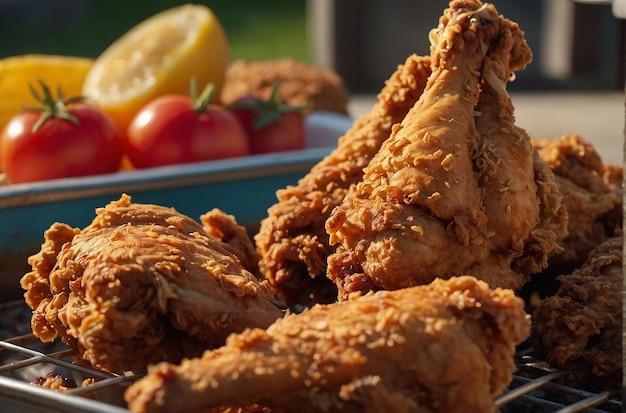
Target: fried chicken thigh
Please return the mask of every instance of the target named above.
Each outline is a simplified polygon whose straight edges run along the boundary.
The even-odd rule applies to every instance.
[[[45,232],[45,241],[40,252],[29,258],[32,270],[21,279],[27,304],[33,309],[32,328],[35,335],[43,341],[53,341],[58,335],[69,347],[77,349],[82,360],[102,369],[119,372],[144,370],[147,364],[165,360],[173,362],[200,354],[206,349],[222,345],[229,334],[250,327],[266,327],[282,315],[267,287],[243,267],[232,246],[209,236],[198,223],[172,209],[154,205],[133,204],[127,194],[97,211],[97,215],[91,224],[82,230],[57,222]]]
[[[514,267],[513,260],[522,256],[526,250],[528,240],[540,221],[539,194],[535,180],[535,156],[528,136],[513,124],[513,109],[504,86],[514,70],[524,67],[532,57],[519,26],[499,15],[493,6],[476,1],[453,1],[440,20],[439,28],[431,34],[431,58],[432,72],[423,94],[399,125],[395,125],[391,135],[365,169],[362,181],[351,188],[341,205],[334,209],[326,223],[331,244],[338,244],[336,251],[328,257],[328,275],[338,286],[340,299],[346,299],[352,292],[382,289],[394,289],[428,283],[438,277],[446,278],[461,273],[470,273],[496,287],[518,288],[528,280],[531,265],[527,263],[523,272]],[[537,245],[545,255],[556,246],[553,238]]]
[[[379,149],[382,143],[389,135],[393,124],[400,122],[422,93],[430,71],[430,57],[410,55],[386,82],[370,112],[356,120],[352,128],[338,140],[338,146],[295,185],[277,191],[277,204],[269,208],[267,217],[261,223],[259,232],[255,237],[257,249],[261,257],[260,268],[263,277],[268,280],[274,293],[289,305],[335,302],[337,296],[337,290],[333,282],[325,277],[327,256],[335,249],[328,244],[328,235],[324,229],[325,222],[333,208],[342,202],[349,187],[361,179],[364,168]]]
[[[532,317],[532,329],[530,341],[538,357],[546,360],[555,367],[573,372],[565,379],[569,384],[595,389],[600,388],[620,388],[622,384],[622,305],[624,284],[623,259],[623,236],[621,235],[609,239],[592,250],[583,266],[566,275],[559,276],[560,287],[556,294],[541,301]]]
[[[381,291],[343,302],[314,306],[300,314],[291,314],[279,320],[266,330],[252,329],[230,337],[225,346],[177,365],[162,363],[151,367],[146,377],[132,385],[125,394],[130,409],[135,413],[217,411],[229,407],[264,406],[276,412],[495,412],[494,399],[508,386],[515,368],[513,358],[515,346],[527,337],[530,327],[529,320],[523,309],[523,301],[510,290],[492,289],[485,283],[467,275],[444,280],[436,280],[432,284],[394,291]]]

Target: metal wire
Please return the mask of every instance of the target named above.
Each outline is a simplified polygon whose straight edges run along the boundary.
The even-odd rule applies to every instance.
[[[528,350],[524,350],[521,354],[517,354],[518,369],[508,390],[496,400],[496,406],[505,408],[511,405],[518,405],[533,406],[535,411],[543,413],[571,413],[582,412],[593,413],[622,412],[622,401],[617,399],[619,391],[604,391],[597,393],[560,384],[560,379],[567,376],[569,372],[552,368],[545,362],[534,359],[528,355]],[[509,410],[514,413],[519,410]]]
[[[539,413],[569,413],[584,412],[593,413],[622,412],[622,404],[617,391],[604,391],[596,393],[559,384],[559,380],[569,373],[552,368],[544,362],[533,359],[526,348],[516,354],[517,371],[508,390],[495,400],[496,405],[503,412],[529,411]],[[74,351],[62,345],[49,352],[40,351],[26,346],[30,344],[41,344],[31,333],[0,340],[0,356],[13,355],[5,364],[0,364],[0,376],[39,364],[48,363],[79,374],[86,378],[96,378],[95,382],[71,389],[61,395],[51,390],[42,394],[54,393],[54,401],[62,405],[65,399],[68,405],[76,406],[76,397],[84,398],[95,392],[109,389],[116,386],[127,385],[138,378],[132,375],[119,375],[76,364],[66,359],[75,355]],[[27,399],[34,396],[30,390],[40,386],[18,386],[14,389],[3,388],[5,380],[0,380],[0,407],[11,403],[8,397],[4,399],[3,394],[12,394],[11,399]],[[108,400],[97,401],[86,399],[85,412],[95,408],[101,412],[112,412],[129,411]],[[0,304],[0,313],[9,308],[15,308],[10,304]],[[41,399],[42,393],[36,389],[37,397]]]
[[[6,341],[0,341],[0,347],[29,357],[21,362],[13,362],[7,365],[0,366],[0,372],[4,371],[13,370],[37,363],[45,362],[61,366],[77,372],[96,377],[105,378],[116,377],[116,375],[91,368],[86,367],[69,362],[57,357],[74,354],[74,352],[70,350],[66,350],[58,353],[47,354],[34,350],[16,345]]]
[[[533,391],[541,387],[550,382],[566,375],[568,373],[563,371],[564,372],[553,372],[529,381],[525,384],[506,392],[496,400],[496,406],[500,407]],[[520,381],[522,378],[518,378]]]
[[[599,405],[610,400],[610,399],[616,395],[612,392],[604,391],[603,392],[590,396],[578,402],[558,410],[556,413],[570,413],[579,412]]]

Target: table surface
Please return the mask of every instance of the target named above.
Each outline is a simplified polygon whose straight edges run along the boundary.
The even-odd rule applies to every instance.
[[[584,92],[512,93],[511,97],[515,108],[516,124],[524,129],[534,138],[554,138],[565,134],[576,133],[591,143],[601,156],[605,164],[624,165],[625,115],[625,92],[615,91],[613,92]],[[349,107],[350,113],[353,117],[358,117],[370,110],[376,99],[374,95],[358,95],[352,97]]]

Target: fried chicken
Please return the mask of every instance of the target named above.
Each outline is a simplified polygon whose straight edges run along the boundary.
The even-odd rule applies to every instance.
[[[494,268],[502,268],[517,280],[508,286],[519,288],[527,282],[530,274],[537,273],[547,266],[548,255],[558,248],[555,241],[567,233],[568,215],[553,174],[549,167],[540,157],[526,131],[515,124],[513,103],[505,87],[515,71],[522,69],[531,59],[530,51],[523,39],[523,32],[513,22],[510,27],[505,27],[487,55],[483,65],[483,83],[476,111],[476,124],[480,145],[474,156],[474,163],[479,171],[479,186],[484,189],[484,211],[488,218],[487,226],[491,251],[486,261]]]
[[[329,303],[337,300],[337,290],[333,282],[325,277],[327,256],[335,249],[330,246],[324,225],[332,209],[343,201],[349,186],[360,181],[364,169],[390,133],[392,125],[401,121],[422,93],[430,72],[430,57],[411,55],[397,69],[387,81],[377,97],[377,101],[369,112],[356,120],[352,128],[339,139],[337,147],[294,186],[277,191],[277,203],[269,208],[268,215],[261,223],[259,232],[255,237],[256,246],[261,258],[259,265],[263,277],[268,280],[274,293],[289,305],[300,304]]]
[[[56,391],[61,393],[72,392],[79,388],[85,388],[94,384],[97,383],[98,379],[91,377],[83,378],[79,385],[74,377],[67,377],[63,375],[50,372],[43,376],[38,377],[30,384],[37,386]],[[98,395],[93,391],[80,389],[80,396],[91,399],[96,399]]]
[[[512,378],[515,346],[527,337],[530,327],[529,319],[523,309],[523,301],[510,290],[500,289],[491,290],[486,283],[469,276],[460,276],[426,285],[394,291],[381,291],[343,302],[314,306],[302,313],[289,315],[277,321],[266,330],[252,329],[230,337],[225,346],[177,365],[161,363],[151,367],[147,375],[129,388],[125,396],[131,410],[138,413],[178,411],[182,412],[217,411],[231,407],[265,406],[274,411],[297,412],[495,412],[494,398],[506,389]]]
[[[197,222],[171,208],[145,204],[133,204],[128,194],[100,209],[93,222],[82,230],[57,222],[45,232],[45,239],[40,252],[28,258],[33,269],[20,280],[27,304],[33,309],[32,332],[44,342],[60,337],[70,347],[76,349],[83,360],[101,369],[119,372],[144,370],[147,364],[165,360],[174,362],[200,354],[206,349],[222,345],[229,334],[250,327],[266,327],[282,315],[266,285],[245,269],[233,251],[234,247],[209,236]]]
[[[65,377],[59,374],[48,373],[46,376],[41,376],[31,383],[34,385],[53,390],[60,392],[66,392],[70,390],[78,387],[76,382],[73,378],[69,377]]]
[[[623,236],[621,235],[609,239],[592,250],[583,266],[566,275],[559,276],[560,287],[555,295],[544,299],[533,313],[531,336],[529,340],[538,356],[557,368],[572,372],[566,378],[566,382],[572,385],[595,389],[613,388],[618,390],[622,385],[622,316],[623,282],[624,276],[622,263],[623,245]]]
[[[322,110],[344,114],[348,114],[349,93],[341,77],[331,69],[324,69],[302,61],[291,58],[280,58],[275,59],[256,61],[250,61],[239,59],[232,62],[227,69],[220,98],[222,105],[228,105],[250,94],[264,97],[268,97],[275,84],[279,84],[278,93],[281,100],[291,105],[296,106],[303,104],[308,105],[303,113],[310,113],[317,110]]]
[[[461,273],[468,273],[486,281],[493,287],[519,288],[530,276],[530,259],[519,267],[512,262],[524,255],[530,237],[542,217],[538,207],[540,196],[535,180],[535,156],[528,136],[513,124],[513,109],[504,86],[514,70],[521,68],[531,60],[531,54],[518,25],[500,16],[493,6],[476,1],[453,1],[440,20],[439,28],[431,34],[432,72],[423,94],[399,125],[394,126],[392,133],[366,168],[362,180],[351,189],[340,206],[334,209],[326,223],[331,244],[338,244],[336,251],[328,257],[328,275],[338,286],[340,299],[346,299],[352,292],[402,288],[418,284],[426,284],[438,277],[446,278]],[[556,244],[548,241],[534,245],[546,255]],[[484,78],[483,94],[479,103],[480,83]],[[560,202],[556,192],[554,202]]]
[[[234,216],[226,213],[218,208],[214,208],[201,216],[200,220],[203,225],[203,230],[211,237],[221,242],[224,247],[230,249],[232,253],[236,255],[245,269],[251,272],[256,276],[259,276],[258,268],[259,256],[253,243],[249,236],[245,227],[238,224]]]
[[[550,167],[556,177],[556,182],[563,197],[563,203],[567,209],[569,217],[566,234],[559,240],[561,251],[550,256],[548,267],[543,276],[569,273],[582,265],[590,251],[609,238],[614,236],[616,230],[622,228],[622,189],[623,167],[605,165],[591,143],[576,134],[569,134],[553,139],[537,139],[532,141],[542,158]]]

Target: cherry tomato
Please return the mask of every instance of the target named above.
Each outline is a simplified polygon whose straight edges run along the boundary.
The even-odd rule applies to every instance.
[[[296,150],[303,149],[306,145],[306,134],[304,124],[303,106],[291,106],[279,100],[278,93],[278,85],[275,85],[269,97],[265,97],[249,95],[228,106],[229,110],[233,113],[245,130],[250,143],[251,153],[255,154]]]
[[[304,149],[306,142],[306,137],[302,115],[295,113],[282,113],[277,121],[259,129],[255,129],[252,127],[243,127],[247,130],[248,138],[250,143],[251,153],[255,154],[287,151]]]
[[[47,87],[42,83],[43,97],[39,96],[35,90],[30,88],[44,107],[39,110],[25,111],[13,117],[0,133],[0,156],[2,167],[10,183],[18,183],[117,172],[123,153],[123,138],[121,133],[107,116],[97,107],[81,101],[82,98],[73,98],[65,101],[53,99]]]
[[[156,98],[141,109],[132,121],[127,131],[127,154],[132,164],[138,168],[187,163],[243,156],[250,154],[250,147],[245,132],[232,113],[217,105],[208,104],[206,90],[199,99],[187,96],[175,94],[166,95]]]

